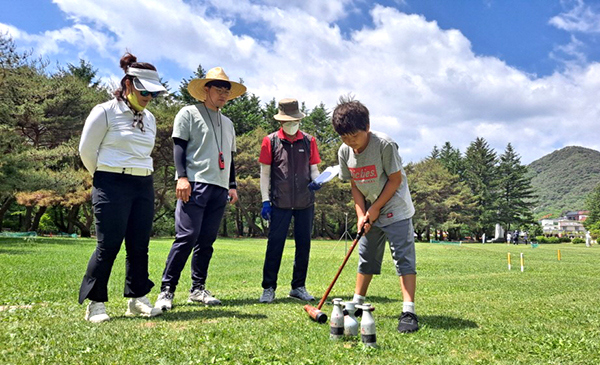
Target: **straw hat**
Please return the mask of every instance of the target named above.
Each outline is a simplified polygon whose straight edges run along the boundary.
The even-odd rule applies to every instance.
[[[278,114],[274,115],[273,119],[280,121],[296,121],[301,119],[305,117],[305,114],[299,111],[298,101],[295,99],[287,98],[279,101],[278,107],[279,109]]]
[[[246,87],[239,83],[231,81],[229,79],[221,67],[216,67],[209,70],[206,74],[205,78],[201,79],[195,79],[191,81],[188,85],[188,90],[191,95],[196,99],[200,101],[205,101],[206,97],[206,92],[204,86],[209,82],[218,80],[230,82],[231,86],[230,94],[228,100],[234,99],[240,96],[246,92]]]

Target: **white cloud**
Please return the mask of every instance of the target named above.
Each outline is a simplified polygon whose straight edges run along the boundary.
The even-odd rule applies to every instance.
[[[351,0],[326,1],[220,0],[185,2],[181,0],[104,0],[101,5],[91,0],[53,0],[73,21],[72,27],[36,35],[18,35],[34,41],[46,52],[55,52],[68,44],[82,53],[101,50],[101,56],[113,59],[114,70],[100,70],[105,75],[118,72],[116,60],[127,47],[143,61],[153,62],[166,80],[174,80],[190,76],[200,63],[205,69],[222,65],[232,79],[243,78],[250,91],[265,101],[295,96],[310,108],[322,102],[332,110],[340,95],[352,93],[370,109],[373,129],[384,131],[398,141],[404,161],[417,161],[427,156],[435,144],[441,146],[446,140],[462,151],[477,137],[484,137],[500,155],[510,141],[526,163],[553,151],[557,146],[580,145],[600,150],[596,131],[600,110],[596,99],[600,92],[600,64],[579,58],[578,66],[541,78],[526,74],[493,57],[483,57],[473,53],[469,40],[459,30],[445,30],[421,16],[404,14],[393,8],[376,5],[371,7],[372,26],[353,29],[348,34],[341,31],[336,22],[355,9],[356,3]],[[577,39],[573,38],[573,46],[558,50],[556,56],[577,58]],[[165,64],[177,66],[190,72],[183,75],[173,74]],[[560,16],[564,24],[575,24],[574,17]]]
[[[112,41],[108,35],[92,29],[88,26],[84,24],[76,24],[72,27],[68,27],[57,30],[47,31],[41,34],[29,34],[10,25],[0,24],[0,32],[6,33],[10,34],[13,39],[23,45],[32,47],[35,54],[44,56],[55,55],[63,51],[63,47],[75,45],[82,49],[92,49],[97,52],[106,54],[106,45],[111,43]]]
[[[550,19],[549,23],[560,29],[562,29],[570,32],[593,33],[600,33],[600,12],[588,5],[582,0],[577,0],[573,1],[562,1],[567,5],[574,4],[571,10],[562,13]]]
[[[253,1],[247,0],[209,0],[212,6],[228,14],[236,14],[249,20],[258,19],[262,19],[266,16],[274,9],[278,9],[284,14],[302,13],[319,20],[327,23],[336,21],[346,17],[349,12],[354,10],[353,4],[354,0],[290,0],[286,1],[276,0],[257,0]]]
[[[586,46],[583,42],[578,40],[574,35],[571,35],[571,39],[569,43],[564,45],[560,45],[556,46],[550,54],[551,58],[561,62],[568,68],[577,67],[588,63],[586,54],[584,50]]]

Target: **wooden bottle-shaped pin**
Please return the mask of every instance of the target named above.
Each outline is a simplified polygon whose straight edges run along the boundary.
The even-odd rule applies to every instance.
[[[368,347],[377,347],[376,340],[376,328],[374,318],[371,312],[375,309],[369,304],[365,303],[365,304],[359,307],[363,310],[361,322],[361,338],[364,345]]]
[[[344,332],[344,316],[341,304],[342,299],[338,298],[333,299],[333,308],[332,313],[330,319],[330,339],[342,339]]]
[[[355,308],[356,303],[351,301],[345,303],[345,312],[347,313],[344,317],[344,335],[347,337],[354,337],[358,335],[359,324],[355,316],[356,306]]]

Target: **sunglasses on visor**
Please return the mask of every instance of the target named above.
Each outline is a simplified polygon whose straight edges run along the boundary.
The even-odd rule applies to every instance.
[[[146,97],[150,95],[153,98],[157,98],[161,93],[160,91],[156,92],[152,92],[145,90],[144,86],[136,76],[134,79],[133,77],[133,84],[135,88],[135,89],[139,91],[141,96]]]
[[[153,98],[157,98],[160,94],[162,92],[150,92],[146,90],[141,90],[139,91],[141,96],[146,97],[149,95]]]

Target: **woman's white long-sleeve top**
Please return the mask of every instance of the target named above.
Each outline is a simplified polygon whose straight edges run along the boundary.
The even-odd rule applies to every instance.
[[[98,168],[102,166],[126,168],[143,168],[153,170],[153,163],[151,155],[154,146],[156,134],[156,124],[154,116],[147,110],[143,109],[143,132],[137,122],[134,126],[134,115],[130,108],[122,101],[115,99],[98,105],[93,108],[85,122],[79,146],[79,150],[82,161],[87,170],[93,175]]]

